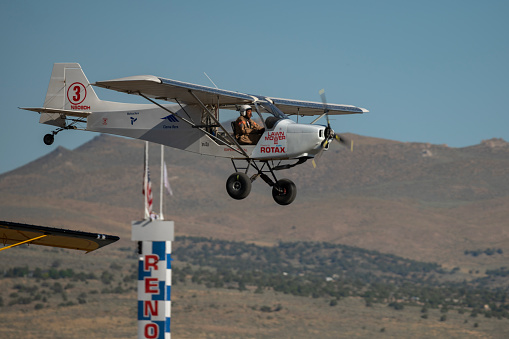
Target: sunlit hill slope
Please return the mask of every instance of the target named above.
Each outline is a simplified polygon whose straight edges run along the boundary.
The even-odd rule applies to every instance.
[[[321,157],[315,170],[309,162],[290,170],[278,172],[279,178],[288,177],[296,183],[298,191],[297,199],[290,206],[278,206],[272,199],[269,187],[260,179],[253,183],[253,191],[245,200],[235,201],[228,196],[225,189],[225,180],[234,171],[229,160],[203,156],[166,148],[166,157],[173,196],[166,195],[164,211],[166,218],[175,220],[177,235],[193,235],[270,244],[278,241],[309,240],[334,242],[392,253],[408,258],[464,267],[488,266],[498,267],[505,257],[490,258],[465,256],[464,251],[496,247],[509,254],[509,232],[506,227],[509,216],[509,144],[499,139],[488,140],[472,147],[460,148],[418,143],[405,143],[353,135],[347,135],[356,142],[354,152],[335,144]],[[61,148],[22,167],[0,176],[0,217],[5,220],[116,234],[126,243],[130,241],[130,221],[142,218],[143,141],[100,135],[75,150]],[[155,209],[159,210],[159,146],[151,145],[150,167],[155,199]]]

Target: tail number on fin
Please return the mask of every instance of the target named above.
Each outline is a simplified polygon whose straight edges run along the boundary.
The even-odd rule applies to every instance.
[[[80,82],[76,82],[69,86],[67,93],[67,98],[69,102],[73,105],[78,105],[84,101],[86,97],[87,93],[85,86],[81,83]],[[72,107],[72,109],[82,109],[81,107],[79,108]]]

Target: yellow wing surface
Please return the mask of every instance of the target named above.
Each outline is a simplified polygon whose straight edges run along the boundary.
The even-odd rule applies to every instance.
[[[5,247],[0,247],[0,251],[26,243],[37,245],[79,250],[90,252],[117,241],[120,238],[116,236],[63,229],[25,224],[4,221],[0,221],[0,242]]]

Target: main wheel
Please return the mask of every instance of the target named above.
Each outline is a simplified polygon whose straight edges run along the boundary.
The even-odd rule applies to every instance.
[[[241,172],[237,172],[231,175],[230,175],[226,183],[226,189],[228,193],[233,199],[240,200],[245,198],[249,195],[251,188],[251,181],[249,177],[244,173]]]
[[[291,180],[287,179],[282,179],[277,181],[272,190],[272,195],[276,203],[283,205],[287,205],[291,203],[295,200],[297,192],[296,186]]]
[[[54,140],[54,135],[50,134],[46,134],[43,139],[43,140],[46,145],[50,145],[53,144]]]

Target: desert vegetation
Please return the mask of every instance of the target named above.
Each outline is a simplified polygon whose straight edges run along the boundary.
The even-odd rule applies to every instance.
[[[261,246],[247,243],[198,237],[178,237],[173,255],[172,285],[198,284],[210,288],[236,289],[261,294],[270,291],[301,297],[324,298],[330,300],[329,305],[334,307],[343,299],[349,297],[361,297],[368,308],[378,303],[401,311],[406,306],[418,306],[424,309],[437,309],[445,314],[453,310],[475,316],[509,318],[509,290],[503,283],[509,272],[505,267],[486,271],[484,276],[460,281],[456,277],[459,268],[448,270],[435,263],[426,263],[350,246],[321,242],[281,242],[276,246]],[[71,268],[60,268],[58,259],[48,268],[18,266],[5,268],[0,274],[2,282],[12,281],[9,288],[0,294],[0,306],[31,305],[36,309],[71,306],[100,298],[102,294],[127,294],[136,292],[137,266],[133,264],[113,263],[106,269],[96,272],[77,271]],[[125,259],[133,260],[134,254],[128,251]],[[444,315],[442,321],[448,320]]]

